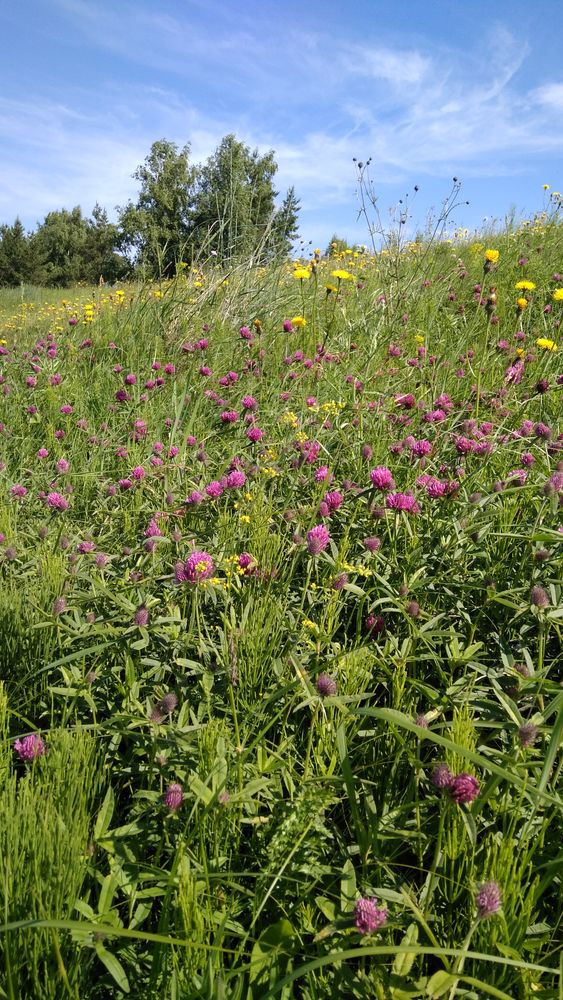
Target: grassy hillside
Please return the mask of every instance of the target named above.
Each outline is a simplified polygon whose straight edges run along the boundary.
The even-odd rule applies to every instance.
[[[560,323],[563,312],[563,231],[555,218],[543,217],[516,230],[475,242],[419,242],[375,255],[351,252],[277,267],[189,270],[161,286],[0,293],[0,754],[0,903],[0,997],[94,1000],[128,994],[137,998],[409,997],[561,997],[561,847],[563,410]]]

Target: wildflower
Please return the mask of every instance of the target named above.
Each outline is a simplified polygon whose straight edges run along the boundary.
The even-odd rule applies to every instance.
[[[563,288],[558,288],[553,291],[552,296],[555,301],[563,301]]]
[[[32,761],[45,754],[46,750],[45,743],[39,734],[34,733],[26,736],[22,739],[15,739],[14,748],[20,759],[27,762]]]
[[[293,328],[302,328],[306,325],[306,321],[304,317],[298,315],[293,317],[291,321]]]
[[[538,608],[545,608],[550,606],[550,599],[548,594],[544,588],[539,585],[535,585],[531,588],[530,599],[532,605]]]
[[[334,696],[337,691],[337,686],[335,680],[326,673],[322,672],[318,677],[316,683],[316,689],[318,694],[322,697],[327,697]]]
[[[62,595],[53,601],[52,612],[53,616],[57,617],[59,615],[65,612],[67,605],[66,599]]]
[[[376,906],[377,900],[374,898],[361,898],[356,903],[354,909],[354,921],[356,929],[363,934],[370,933],[379,929],[386,923],[388,912],[386,908],[379,908]]]
[[[370,471],[370,477],[372,484],[376,489],[387,490],[391,490],[394,488],[395,484],[391,471],[386,467],[379,466]]]
[[[541,349],[551,351],[557,351],[557,343],[550,339],[541,337],[536,340],[536,345]],[[560,290],[563,292],[563,289]]]
[[[307,549],[310,555],[316,555],[325,550],[329,544],[330,538],[330,534],[327,528],[323,524],[319,524],[308,531],[307,536]]]
[[[498,262],[500,256],[500,252],[495,249],[486,249],[484,254],[486,262],[490,264],[494,264]]]
[[[446,763],[439,763],[433,770],[431,774],[430,779],[433,785],[440,790],[449,789],[454,781],[454,777]]]
[[[167,788],[164,797],[164,803],[170,812],[175,812],[182,806],[184,799],[183,789],[181,785],[177,783],[171,783]]]
[[[198,583],[208,578],[213,574],[214,564],[210,555],[204,551],[200,550],[195,550],[188,558],[184,564],[180,563],[176,563],[175,573],[177,582]]]
[[[479,795],[480,787],[478,780],[473,776],[467,773],[463,772],[456,776],[448,787],[449,792],[453,800],[458,804],[471,803]]]
[[[501,904],[501,893],[498,885],[494,880],[481,885],[476,894],[475,900],[477,909],[477,914],[479,919],[485,919],[497,913]]]
[[[365,620],[366,629],[371,638],[375,638],[385,631],[385,621],[383,616],[378,616],[374,613],[370,613]]]
[[[519,297],[517,300],[517,306],[520,311],[524,310],[528,307],[529,303],[527,299],[523,297]]]
[[[527,280],[522,280],[517,282],[514,286],[516,290],[525,290],[529,291],[533,290],[537,287],[534,282]]]
[[[370,536],[364,539],[364,545],[369,552],[373,553],[379,550],[381,543],[381,539],[375,536]]]
[[[347,271],[343,269],[338,269],[331,272],[331,276],[335,278],[339,281],[355,280],[354,275]]]
[[[420,513],[420,509],[415,497],[411,494],[398,492],[400,493],[390,493],[386,498],[386,506],[388,509],[392,509],[414,514]]]
[[[26,496],[27,492],[27,488],[20,484],[15,484],[11,487],[10,492],[13,497],[17,499],[22,499]]]
[[[538,728],[532,723],[525,723],[518,728],[518,737],[521,747],[526,748],[534,744],[538,734]]]
[[[47,494],[46,501],[49,507],[61,511],[67,510],[69,506],[69,501],[59,492],[54,491]]]
[[[301,281],[309,279],[311,275],[311,271],[307,268],[303,267],[295,267],[293,273],[293,277]]]
[[[224,491],[224,487],[220,481],[212,481],[206,486],[205,491],[207,495],[213,499],[220,497]]]
[[[149,612],[147,608],[142,606],[137,609],[134,618],[134,624],[139,627],[144,627],[148,625],[149,619]]]

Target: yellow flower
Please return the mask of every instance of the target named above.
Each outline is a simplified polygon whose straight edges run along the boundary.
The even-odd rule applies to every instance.
[[[239,517],[240,522],[248,524],[252,523],[251,522],[251,518],[249,515],[245,514],[241,514]]]
[[[332,284],[328,284],[324,286],[326,287],[327,294],[333,293],[336,293],[338,290],[336,286]]]
[[[291,318],[291,322],[294,327],[301,328],[306,325],[306,320],[301,316],[295,316]]]
[[[310,269],[303,267],[296,267],[293,272],[293,277],[301,281],[310,279],[311,274]]]
[[[555,289],[552,296],[555,301],[563,301],[563,288],[559,288]]]
[[[419,344],[423,344],[425,340],[424,336],[417,334],[414,338],[415,342]]]
[[[517,305],[518,309],[522,311],[524,310],[528,307],[529,303],[527,299],[523,297],[519,297],[517,300]]]
[[[347,271],[343,269],[338,269],[331,272],[331,276],[339,280],[339,281],[344,280],[355,280],[354,275]]]
[[[522,280],[518,282],[514,286],[516,290],[526,290],[530,291],[535,289],[536,287],[535,283],[531,281],[527,280]]]
[[[536,341],[537,346],[544,350],[555,351],[557,350],[557,344],[553,341],[549,339],[545,338],[538,338]]]
[[[516,351],[516,355],[520,358],[524,357],[525,353],[525,350],[522,348],[517,348]]]
[[[486,249],[484,255],[486,260],[492,263],[497,263],[499,259],[500,253],[497,249]]]

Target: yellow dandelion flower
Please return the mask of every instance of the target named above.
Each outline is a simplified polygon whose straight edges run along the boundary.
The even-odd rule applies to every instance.
[[[306,321],[304,317],[300,316],[294,316],[291,320],[292,325],[297,328],[301,328],[306,325]]]
[[[311,271],[307,268],[303,267],[296,267],[293,272],[293,277],[301,281],[309,279],[311,275]]]
[[[524,310],[528,307],[529,303],[527,299],[523,297],[519,297],[517,300],[517,306],[520,311]]]
[[[555,301],[563,301],[563,288],[556,288],[553,293],[552,296]]]
[[[416,335],[415,334],[414,339],[417,344],[424,344],[425,339],[424,336],[420,335]]]
[[[340,281],[355,280],[354,275],[347,271],[343,269],[336,269],[331,272],[331,276],[335,278]]]
[[[493,263],[497,263],[499,259],[500,255],[500,251],[493,249],[486,249],[484,255],[487,262]]]
[[[338,290],[336,286],[332,284],[326,284],[325,287],[327,294],[334,293],[336,293]]]
[[[526,290],[530,291],[535,290],[536,286],[534,282],[527,280],[522,280],[518,282],[514,286],[516,290]]]
[[[555,351],[557,350],[557,345],[554,341],[547,338],[538,338],[536,341],[537,346],[544,350]]]

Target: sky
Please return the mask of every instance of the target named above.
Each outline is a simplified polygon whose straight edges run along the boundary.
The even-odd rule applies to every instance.
[[[97,201],[116,219],[116,208],[135,198],[139,187],[132,175],[155,141],[164,137],[181,147],[190,144],[192,162],[204,162],[225,135],[233,132],[252,149],[275,151],[278,168],[275,180],[281,198],[292,184],[301,203],[300,232],[304,244],[324,248],[334,233],[355,243],[369,244],[369,225],[376,225],[376,213],[368,201],[368,219],[359,215],[357,164],[371,158],[369,177],[379,217],[385,229],[400,198],[408,209],[408,231],[423,231],[450,192],[454,175],[463,185],[448,224],[472,230],[504,221],[506,216],[529,217],[546,207],[550,191],[563,191],[563,65],[560,55],[560,9],[557,0],[477,2],[470,0],[243,0],[28,0],[24,3],[0,0],[0,222],[12,223],[16,216],[32,231],[50,210],[80,206],[88,216]]]

